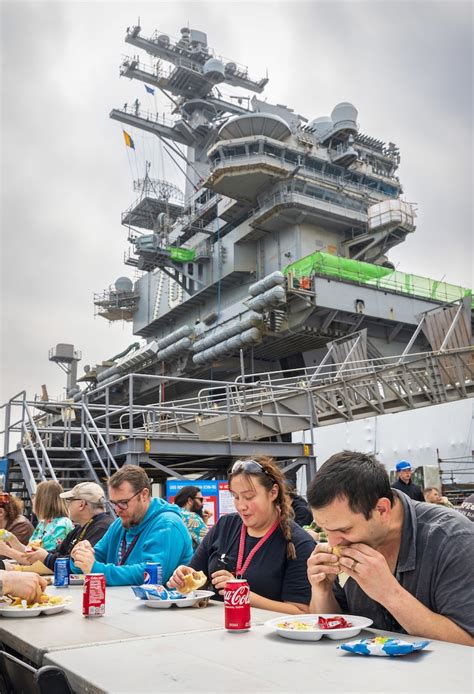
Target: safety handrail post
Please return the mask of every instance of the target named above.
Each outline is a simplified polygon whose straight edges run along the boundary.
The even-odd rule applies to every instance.
[[[105,399],[105,410],[106,408],[105,414],[106,436],[106,441],[108,445],[110,442],[110,414],[109,410],[110,406],[110,390],[108,386],[106,386]]]
[[[102,445],[107,455],[108,464],[107,471],[104,467],[104,471],[110,476],[111,466],[112,465],[116,471],[119,468],[112,454],[104,437],[98,428],[91,413],[84,403],[84,411],[87,418],[90,422],[97,437],[97,441]],[[84,426],[84,432],[90,444],[93,445],[94,450],[100,461],[102,462],[100,457],[98,454],[98,447],[94,443],[91,435],[86,426]]]
[[[133,436],[133,374],[130,374],[129,379],[129,437],[132,438]]]
[[[53,468],[47,452],[43,442],[33,418],[30,412],[28,405],[26,401],[26,392],[25,394],[24,407],[31,427],[38,443],[42,454],[42,468],[43,476],[45,477],[46,468],[47,468],[53,480],[57,482],[57,478]]]
[[[5,409],[5,414],[4,437],[4,456],[6,457],[9,452],[9,438],[10,432],[11,410],[11,401],[7,401]]]

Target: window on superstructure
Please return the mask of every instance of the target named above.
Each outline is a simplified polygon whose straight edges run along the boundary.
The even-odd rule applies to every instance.
[[[299,156],[297,153],[289,151],[285,151],[284,154],[284,160],[290,163],[294,164],[298,164],[299,162]]]
[[[281,158],[282,153],[281,150],[271,145],[265,143],[264,148],[264,152],[270,156],[276,157],[277,158]]]

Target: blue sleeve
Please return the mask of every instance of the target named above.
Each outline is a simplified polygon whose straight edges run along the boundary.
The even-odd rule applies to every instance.
[[[177,566],[190,561],[192,554],[192,547],[190,537],[183,523],[182,530],[171,524],[157,528],[155,532],[149,533],[132,551],[129,558],[130,563],[120,566],[113,563],[105,563],[107,552],[107,537],[109,531],[95,547],[96,560],[91,570],[95,573],[104,573],[107,585],[111,586],[120,585],[139,585],[143,583],[145,564],[149,562],[159,562],[163,569],[163,583],[167,582]],[[134,559],[139,561],[132,563]]]
[[[94,546],[94,551],[96,562],[105,562],[107,557],[109,546],[113,541],[114,530],[116,530],[114,523],[107,531],[103,536]]]
[[[109,528],[102,538],[94,546],[94,551],[96,562],[106,562],[109,546],[114,542],[114,535],[117,535],[116,521]],[[82,570],[74,564],[73,560],[70,558],[70,572],[76,574],[81,574]]]

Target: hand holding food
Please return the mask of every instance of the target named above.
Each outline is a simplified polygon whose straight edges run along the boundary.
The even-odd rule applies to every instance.
[[[92,567],[95,561],[95,556],[93,548],[88,541],[78,542],[71,552],[71,557],[75,565],[81,569],[84,574],[91,573]]]
[[[203,586],[207,581],[207,576],[201,571],[198,572],[187,566],[181,565],[175,571],[168,582],[168,586],[178,590],[185,595]]]
[[[43,542],[39,541],[30,541],[26,547],[25,550],[26,553],[31,553],[35,551],[40,548],[41,548]]]
[[[399,585],[388,565],[387,561],[381,553],[365,544],[361,543],[355,543],[351,545],[341,547],[340,567],[351,577],[355,580],[365,593],[374,600],[383,604],[386,597],[391,587]]]
[[[1,571],[0,577],[3,582],[3,595],[9,594],[29,602],[38,602],[47,584],[45,580],[37,574],[30,572],[21,573],[17,572],[5,572]]]
[[[181,586],[180,593],[186,594],[190,593],[200,588],[207,583],[207,576],[201,571],[192,571],[191,573],[187,573],[184,578],[184,584],[182,588]]]
[[[319,543],[315,548],[313,552],[308,559],[307,564],[308,569],[307,571],[308,579],[313,589],[315,588],[330,589],[341,569],[340,569],[338,557],[334,554],[332,548],[327,543]]]
[[[183,565],[179,565],[175,570],[167,584],[169,587],[174,588],[180,591],[184,585],[185,576],[193,572],[193,568]]]
[[[339,561],[339,569],[338,580],[341,587],[343,588],[345,584],[350,576],[344,569],[344,568]],[[340,559],[343,555],[342,553],[345,545],[337,545],[332,548],[332,553]]]
[[[36,549],[29,552],[24,552],[23,556],[26,562],[30,565],[34,564],[37,561],[43,562],[48,555],[48,551],[41,547]]]

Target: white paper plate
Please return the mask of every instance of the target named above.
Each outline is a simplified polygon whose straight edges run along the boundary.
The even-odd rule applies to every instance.
[[[28,609],[8,606],[0,606],[0,615],[4,617],[15,618],[21,618],[36,617],[41,614],[50,615],[62,612],[68,605],[68,603],[58,605],[42,606]]]
[[[196,590],[185,598],[180,599],[160,600],[159,599],[153,600],[139,600],[140,603],[150,608],[159,609],[165,609],[171,607],[172,605],[176,605],[181,608],[192,606],[201,600],[211,597],[214,593],[213,591],[201,590]]]
[[[42,607],[27,609],[20,609],[16,607],[4,606],[6,607],[0,607],[0,615],[4,617],[17,618],[22,618],[35,617],[40,615],[42,611]]]
[[[53,605],[47,606],[39,608],[40,609],[42,614],[49,615],[56,614],[63,611],[68,605],[70,603],[65,603],[67,604]]]
[[[327,618],[336,616],[333,614],[306,614],[304,615],[282,615],[281,617],[265,622],[265,626],[272,628],[281,637],[293,640],[312,641],[318,641],[324,636],[333,640],[337,640],[354,637],[363,629],[368,627],[372,624],[372,620],[364,617],[349,615],[343,615],[347,622],[351,622],[352,626],[347,628],[341,628],[330,630],[321,629],[316,626],[310,630],[298,630],[283,626],[278,626],[287,623],[299,622],[313,624],[317,621],[319,616]]]

